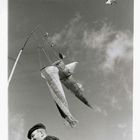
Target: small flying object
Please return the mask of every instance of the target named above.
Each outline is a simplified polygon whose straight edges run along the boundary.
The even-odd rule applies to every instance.
[[[115,0],[106,0],[105,4],[109,5],[116,4],[117,4],[117,1]]]

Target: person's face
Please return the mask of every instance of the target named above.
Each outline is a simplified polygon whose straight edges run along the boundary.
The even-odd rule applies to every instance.
[[[43,140],[46,135],[45,131],[42,129],[38,129],[34,131],[33,131],[31,135],[31,140]]]

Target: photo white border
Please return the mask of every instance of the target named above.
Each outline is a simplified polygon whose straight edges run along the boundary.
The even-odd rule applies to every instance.
[[[133,73],[133,130],[132,134],[133,136],[133,140],[139,140],[140,138],[140,15],[139,17],[140,13],[140,9],[139,11],[140,7],[140,1],[138,0],[134,0],[134,51],[133,55],[134,60],[133,67],[134,65],[133,70],[134,70]]]
[[[0,67],[1,65],[0,70],[0,135],[1,139],[6,140],[8,140],[8,96],[7,79],[7,75],[8,71],[7,67],[8,63],[7,59],[8,41],[8,0],[0,0]]]

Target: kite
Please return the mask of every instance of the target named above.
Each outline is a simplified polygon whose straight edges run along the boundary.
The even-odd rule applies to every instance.
[[[65,121],[65,125],[66,123],[72,127],[75,127],[77,124],[78,122],[79,121],[74,118],[69,109],[68,103],[63,89],[62,84],[69,90],[81,101],[86,105],[91,108],[92,108],[88,101],[85,97],[83,93],[84,90],[82,85],[74,79],[73,75],[75,68],[78,63],[79,62],[73,62],[69,64],[65,65],[64,61],[62,60],[66,57],[63,54],[55,50],[55,47],[54,49],[55,44],[53,43],[51,43],[50,48],[52,48],[54,52],[55,51],[55,55],[57,58],[58,59],[54,62],[53,63],[49,56],[47,56],[47,54],[44,48],[42,47],[40,47],[40,48],[49,60],[50,64],[49,66],[41,67],[40,68],[41,76],[46,82],[48,86],[50,92],[52,96],[57,108],[60,113],[60,114]],[[37,26],[28,36],[16,59],[15,63],[10,74],[8,81],[9,84],[11,80],[11,79],[18,61],[28,41],[32,35],[38,28]],[[42,37],[46,37],[48,38],[48,33],[45,33],[46,34]],[[46,40],[43,38],[44,42]],[[40,63],[41,65],[41,60]],[[57,56],[58,54],[58,58]]]
[[[74,73],[74,70],[78,62],[73,62],[69,64],[65,65],[64,61],[62,60],[64,55],[62,54],[60,53],[58,53],[59,57],[59,59],[50,65],[51,66],[43,67],[41,70],[41,77],[45,79],[48,86],[51,94],[59,112],[60,112],[61,115],[65,120],[71,127],[75,127],[78,122],[72,115],[69,110],[68,104],[66,98],[62,85],[62,84],[68,89],[81,101],[86,105],[91,108],[92,108],[87,99],[84,97],[83,92],[84,91],[82,85],[74,79],[72,74]],[[41,48],[45,55],[47,55],[44,48]],[[61,54],[61,58],[60,55],[60,54]],[[47,57],[48,59],[48,56]]]
[[[65,65],[63,61],[61,60],[59,60],[53,63],[53,65],[57,67],[59,70],[59,74],[61,82],[63,83],[65,87],[71,91],[74,95],[86,105],[91,108],[92,108],[92,107],[84,96],[83,93],[84,90],[82,85],[79,83],[74,79],[72,74],[74,73],[74,70],[76,66],[79,63],[77,62],[73,62],[69,64]]]
[[[78,121],[72,116],[69,110],[67,101],[61,84],[59,77],[59,71],[57,67],[53,66],[49,66],[44,68],[41,70],[41,75],[46,81],[49,88],[49,89],[54,101],[55,102],[58,109],[62,117],[68,122],[71,127],[75,127]]]

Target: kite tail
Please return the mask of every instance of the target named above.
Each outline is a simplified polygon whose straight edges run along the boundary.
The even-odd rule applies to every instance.
[[[75,118],[71,116],[67,116],[65,119],[64,124],[67,126],[68,125],[73,128],[74,126],[75,128],[78,122]]]
[[[42,72],[42,77],[44,77],[45,78],[47,83],[50,90],[50,92],[54,100],[61,115],[69,124],[72,127],[76,126],[77,121],[78,122],[72,115],[69,110],[67,101],[62,87],[59,77],[58,72],[58,68],[54,66],[50,66],[48,67],[47,67],[43,70],[42,70],[41,74]]]
[[[76,93],[75,91],[75,96],[84,103],[84,104],[93,109],[93,108],[89,103],[86,98],[82,95],[81,91],[80,91]]]
[[[64,123],[66,126],[70,125],[68,126],[75,127],[78,122],[73,116],[69,114],[70,115],[66,115],[66,114],[59,106],[56,102],[55,102],[58,109],[62,117],[65,119]]]

